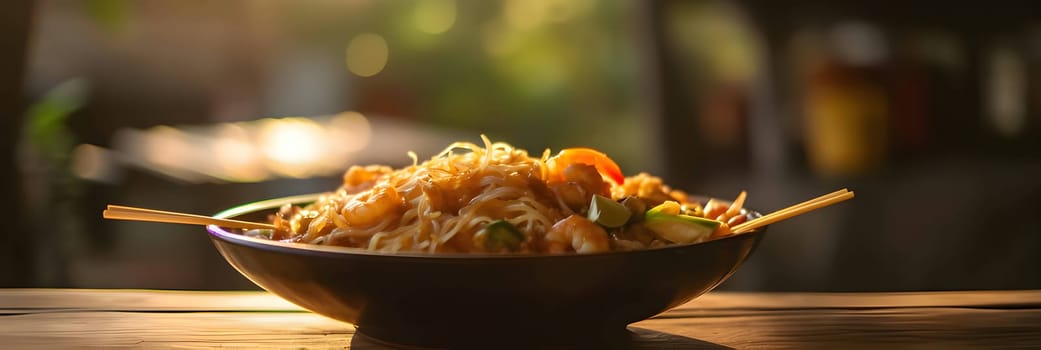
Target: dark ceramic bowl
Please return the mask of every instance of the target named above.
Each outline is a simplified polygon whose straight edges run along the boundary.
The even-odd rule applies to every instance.
[[[506,343],[515,344],[563,345],[602,340],[624,333],[626,325],[648,318],[686,302],[714,288],[727,279],[752,252],[765,233],[761,230],[698,244],[681,245],[638,251],[575,255],[447,255],[374,253],[348,248],[285,243],[247,237],[230,230],[209,225],[212,242],[231,265],[262,288],[313,312],[356,325],[360,332],[372,338],[396,344],[442,347],[459,347]],[[236,207],[220,213],[216,217],[263,221],[285,203],[303,204],[315,200],[317,194],[270,200]]]

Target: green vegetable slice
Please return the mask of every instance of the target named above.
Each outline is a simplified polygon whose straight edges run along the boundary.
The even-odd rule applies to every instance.
[[[645,215],[645,226],[660,237],[674,243],[693,243],[703,241],[722,224],[718,221],[694,216],[679,214],[671,214],[675,208],[676,202],[666,202],[647,211]]]
[[[518,250],[525,237],[516,227],[507,221],[503,220],[498,220],[485,227],[486,235],[485,245],[488,250],[495,251],[506,249],[510,251],[514,251]]]
[[[625,225],[631,217],[631,213],[625,206],[606,197],[599,195],[593,195],[590,205],[587,217],[589,220],[608,228],[616,228]]]

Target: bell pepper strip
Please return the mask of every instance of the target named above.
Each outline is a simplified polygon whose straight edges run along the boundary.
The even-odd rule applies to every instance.
[[[617,164],[603,153],[589,148],[568,148],[562,150],[556,155],[547,160],[549,179],[560,180],[564,179],[563,171],[571,164],[579,163],[594,166],[601,175],[621,186],[624,182],[625,178]]]

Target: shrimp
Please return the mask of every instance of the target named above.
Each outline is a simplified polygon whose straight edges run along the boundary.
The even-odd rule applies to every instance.
[[[610,185],[604,181],[597,170],[594,166],[580,163],[576,163],[568,166],[563,172],[563,181],[555,181],[550,183],[549,186],[566,205],[575,212],[581,212],[588,206],[593,195],[598,194],[606,197],[610,195]]]
[[[544,237],[542,244],[543,250],[549,253],[563,253],[571,251],[584,254],[610,251],[609,237],[603,228],[582,216],[572,215],[554,224]]]
[[[353,165],[345,173],[343,177],[343,184],[342,188],[349,194],[358,193],[369,189],[374,186],[379,177],[390,173],[394,170],[387,166],[379,166],[375,165],[365,166],[361,166]]]
[[[624,183],[625,178],[617,164],[603,153],[589,148],[570,148],[562,150],[555,156],[549,159],[546,164],[550,179],[559,179],[565,176],[564,172],[570,165],[577,164],[585,164],[594,166],[597,170],[599,174],[610,179],[614,182],[620,185]]]
[[[375,187],[354,197],[344,205],[341,213],[349,226],[362,227],[374,225],[387,216],[400,214],[405,204],[403,199],[393,186],[388,186],[384,185]]]

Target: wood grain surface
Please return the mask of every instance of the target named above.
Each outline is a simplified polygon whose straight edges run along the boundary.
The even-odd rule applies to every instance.
[[[982,291],[974,292],[880,293],[711,293],[654,318],[630,325],[628,338],[617,343],[618,348],[647,349],[800,348],[1041,348],[1041,291]],[[0,289],[0,348],[273,348],[388,349],[395,348],[355,334],[354,326],[307,312],[268,293],[116,290]]]

